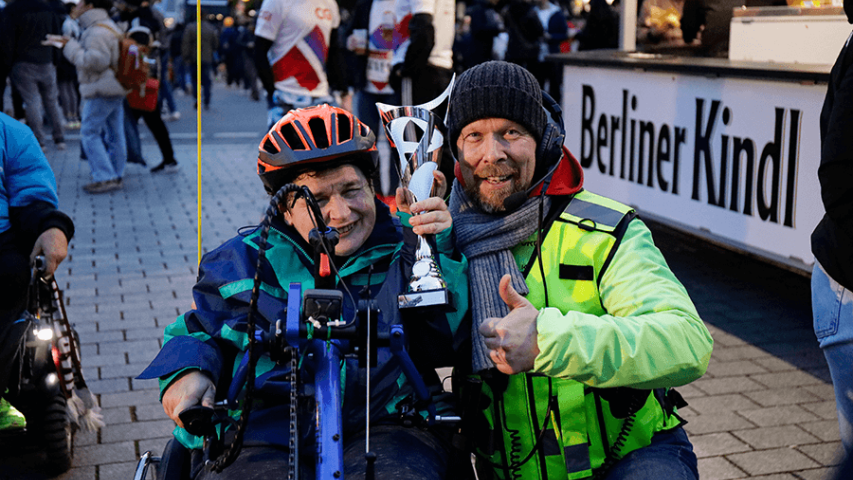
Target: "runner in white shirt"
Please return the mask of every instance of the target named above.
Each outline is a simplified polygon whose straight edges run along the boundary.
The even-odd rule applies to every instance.
[[[333,72],[327,75],[327,65],[330,70],[342,63],[328,57],[334,54],[333,37],[340,22],[340,14],[336,0],[264,0],[259,12],[255,31],[256,39],[255,59],[258,72],[268,96],[268,122],[270,127],[290,109],[326,103],[335,104],[332,90],[337,90],[337,85],[330,86],[330,79],[334,82],[339,75]]]

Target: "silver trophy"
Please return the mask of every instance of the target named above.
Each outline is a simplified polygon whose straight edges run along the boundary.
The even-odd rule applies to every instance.
[[[402,186],[410,192],[414,202],[426,199],[433,194],[434,182],[433,172],[438,169],[441,158],[441,150],[444,143],[444,122],[431,111],[439,106],[450,96],[455,77],[445,91],[437,98],[427,103],[415,106],[396,106],[380,103],[376,104],[389,141],[397,150],[400,159],[398,170]],[[412,276],[406,293],[399,295],[398,302],[400,308],[447,306],[450,302],[447,286],[435,258],[429,242],[424,236],[418,235],[418,242],[415,253],[415,261],[412,268]]]

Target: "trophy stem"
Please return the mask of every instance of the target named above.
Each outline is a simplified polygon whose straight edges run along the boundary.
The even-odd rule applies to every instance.
[[[432,260],[432,249],[429,243],[426,238],[422,235],[418,235],[418,245],[416,250],[415,255],[416,262],[421,260],[428,259]]]
[[[446,282],[443,278],[438,265],[433,255],[432,249],[427,239],[422,236],[418,236],[418,244],[415,254],[415,261],[412,267],[412,276],[408,288],[408,293],[400,295],[398,299],[400,308],[423,307],[432,307],[442,305],[449,305],[450,300]]]
[[[412,277],[409,286],[409,292],[415,292],[446,288],[446,283],[443,278],[437,263],[434,258],[431,246],[424,236],[418,236],[418,246],[415,255],[415,261],[412,268]]]

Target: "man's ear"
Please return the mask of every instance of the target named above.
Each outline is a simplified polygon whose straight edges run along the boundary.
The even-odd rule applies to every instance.
[[[461,169],[460,162],[457,160],[454,165],[454,175],[455,177],[459,182],[462,187],[465,188],[465,182],[461,172]]]

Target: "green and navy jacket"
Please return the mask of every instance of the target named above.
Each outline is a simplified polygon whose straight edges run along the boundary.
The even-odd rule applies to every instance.
[[[652,240],[651,233],[632,208],[581,189],[582,175],[576,161],[567,151],[555,180],[574,178],[573,194],[553,197],[554,207],[543,225],[542,261],[534,254],[535,235],[512,250],[531,292],[526,296],[540,311],[537,322],[539,352],[531,372],[507,376],[495,371],[467,378],[482,380],[481,415],[474,416],[474,435],[468,436],[479,455],[489,459],[493,466],[482,460],[476,462],[483,478],[518,479],[576,479],[591,476],[609,456],[617,459],[634,450],[650,444],[652,434],[683,424],[674,409],[680,397],[668,388],[684,385],[702,376],[708,366],[713,341],[681,283],[675,277]],[[505,466],[521,463],[533,450],[538,438],[539,446],[527,462],[514,470]],[[464,390],[473,384],[460,385],[464,377],[456,376],[456,384]],[[627,421],[626,435],[618,439]],[[629,421],[624,415],[636,411]]]
[[[247,317],[260,239],[260,228],[245,236],[237,236],[203,257],[193,295],[195,307],[166,328],[163,348],[139,378],[160,378],[161,396],[177,375],[187,369],[198,369],[210,376],[217,387],[216,400],[224,398],[236,369],[248,348]],[[453,364],[454,346],[466,340],[455,335],[468,336],[458,326],[467,308],[467,264],[463,257],[453,257],[449,232],[443,232],[437,238],[440,265],[449,282],[455,312],[427,316],[415,313],[401,318],[397,303],[397,294],[404,293],[410,277],[411,259],[403,242],[403,235],[414,235],[409,227],[392,217],[387,207],[377,200],[377,215],[375,229],[361,248],[349,258],[336,260],[341,277],[357,300],[368,283],[371,297],[379,303],[379,330],[402,322],[409,342],[409,352],[430,390],[441,390],[434,368]],[[296,232],[278,218],[273,221],[261,275],[262,281],[258,303],[257,328],[267,331],[277,318],[283,318],[288,285],[293,282],[301,282],[304,291],[314,286],[312,250]],[[255,399],[249,425],[245,433],[245,443],[288,446],[289,365],[276,365],[265,351],[257,363]],[[396,405],[414,392],[389,348],[379,348],[376,367],[371,369],[371,423],[389,423],[398,418]],[[344,436],[364,429],[365,407],[364,369],[359,369],[356,360],[347,360],[342,372],[344,399],[342,410]],[[176,427],[174,435],[187,448],[201,448],[201,440]],[[344,291],[343,319],[352,318],[354,307],[349,295]],[[345,353],[352,347],[345,342],[342,347]],[[401,214],[402,222],[408,226],[407,216]],[[439,412],[449,404],[438,404]],[[238,419],[240,410],[230,412]]]

